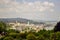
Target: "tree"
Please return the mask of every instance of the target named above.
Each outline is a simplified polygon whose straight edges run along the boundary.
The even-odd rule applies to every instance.
[[[51,33],[50,36],[50,40],[60,40],[60,32],[55,32],[57,33]]]
[[[6,37],[2,40],[15,40],[11,37]]]
[[[12,29],[7,30],[8,33],[19,33],[20,31]]]
[[[6,23],[2,22],[0,22],[0,35],[3,31],[5,33],[6,30],[8,26],[7,27]]]
[[[20,33],[20,37],[23,39],[26,39],[27,33]]]
[[[44,36],[43,35],[39,35],[37,39],[38,40],[45,40]]]
[[[10,33],[6,36],[11,36],[11,37],[15,38],[20,35],[18,34],[20,33]]]
[[[54,40],[54,33],[51,33],[50,36],[50,40]]]
[[[60,40],[60,32],[57,32],[56,35],[56,40]]]
[[[58,22],[54,29],[54,32],[60,31],[60,22]]]
[[[27,36],[27,40],[37,40],[36,36],[35,35],[31,33],[32,34],[28,34]]]

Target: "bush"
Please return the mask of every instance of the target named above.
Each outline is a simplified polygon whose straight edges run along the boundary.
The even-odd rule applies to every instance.
[[[27,36],[27,40],[37,40],[36,36],[33,34],[28,34]]]
[[[2,40],[15,40],[11,37],[6,37]]]

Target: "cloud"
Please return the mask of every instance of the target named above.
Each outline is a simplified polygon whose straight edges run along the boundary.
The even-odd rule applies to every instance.
[[[29,2],[26,1],[22,2],[18,2],[15,0],[0,0],[0,14],[1,12],[0,16],[4,15],[2,16],[5,17],[19,17],[17,16],[21,17],[20,16],[25,18],[29,18],[30,19],[31,18],[32,19],[36,18],[34,19],[40,19],[38,18],[43,19],[45,19],[46,18],[47,21],[47,18],[46,16],[49,16],[51,14],[47,15],[48,14],[44,12],[53,12],[54,10],[55,4],[53,2],[43,1],[44,2],[39,1]],[[53,16],[53,15],[52,14],[52,16]],[[52,18],[52,17],[51,16],[51,18]]]
[[[0,12],[1,10],[4,11],[9,11],[7,12],[12,11],[16,11],[17,13],[20,12],[18,13],[25,12],[41,12],[48,11],[52,11],[50,12],[54,11],[53,8],[55,6],[54,3],[53,3],[46,1],[42,2],[38,1],[32,2],[26,2],[26,1],[22,3],[16,2],[16,0],[0,0],[0,4],[4,6],[4,8],[0,8],[1,9]]]
[[[32,12],[38,11],[42,12],[47,11],[51,11],[52,8],[53,10],[54,4],[49,2],[44,2],[36,1],[32,3],[30,2],[31,3],[25,2],[24,1],[23,8],[27,9],[27,13],[28,12],[30,11],[31,12],[34,11]]]

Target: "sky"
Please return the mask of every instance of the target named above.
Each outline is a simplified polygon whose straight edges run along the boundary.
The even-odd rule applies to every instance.
[[[34,20],[40,20],[53,21],[60,21],[60,0],[0,0],[0,18],[24,18]]]

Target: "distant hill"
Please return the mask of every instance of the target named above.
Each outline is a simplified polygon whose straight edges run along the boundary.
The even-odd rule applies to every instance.
[[[29,20],[30,23],[37,24],[44,24],[44,22],[39,22],[27,19],[21,18],[0,18],[0,21],[6,22],[7,23],[12,22],[16,22],[16,21],[24,23],[27,23]]]

